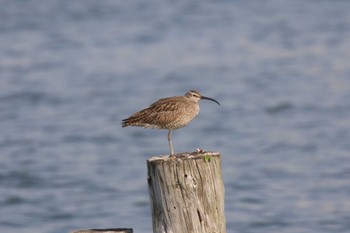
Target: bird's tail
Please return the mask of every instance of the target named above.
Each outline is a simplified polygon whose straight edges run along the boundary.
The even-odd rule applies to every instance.
[[[129,119],[123,119],[122,122],[122,127],[126,127],[129,126],[128,122],[129,124]]]
[[[123,119],[122,122],[122,127],[133,126],[144,126],[142,117],[130,117],[126,119]]]

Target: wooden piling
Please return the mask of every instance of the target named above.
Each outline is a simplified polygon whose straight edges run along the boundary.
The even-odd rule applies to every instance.
[[[148,176],[148,186],[151,203],[153,229],[153,233],[226,233],[226,225],[224,211],[224,186],[221,173],[221,158],[219,153],[207,152],[203,152],[197,153],[189,153],[177,154],[175,158],[169,158],[168,156],[156,157],[147,160]]]
[[[80,230],[72,232],[73,233],[133,233],[133,229],[129,228],[110,228],[108,229],[94,229],[84,230]]]

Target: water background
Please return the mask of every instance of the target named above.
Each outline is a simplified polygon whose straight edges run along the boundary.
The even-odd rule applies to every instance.
[[[135,127],[121,128],[121,120],[162,97],[184,94],[187,90],[194,89],[221,102],[221,107],[209,101],[201,101],[201,114],[190,125],[173,133],[175,152],[193,151],[197,148],[221,152],[226,193],[226,210],[227,232],[242,233],[341,233],[350,231],[350,1],[334,0],[171,1],[59,0],[38,1],[2,0],[0,11],[0,232],[61,233],[79,229],[121,227],[131,227],[136,232],[152,233],[149,199],[146,182],[146,158],[168,153],[167,131],[149,130]]]

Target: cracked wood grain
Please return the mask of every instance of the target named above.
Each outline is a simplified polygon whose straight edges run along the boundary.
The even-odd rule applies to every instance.
[[[189,153],[178,154],[175,160],[165,156],[151,158],[147,161],[148,175],[148,185],[151,202],[153,229],[153,233],[226,233],[226,226],[224,212],[224,186],[221,173],[221,157],[219,153],[207,152],[195,153],[197,154]]]

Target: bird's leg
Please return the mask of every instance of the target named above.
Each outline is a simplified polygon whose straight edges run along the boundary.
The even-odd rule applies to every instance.
[[[173,156],[174,155],[174,151],[171,138],[172,129],[169,129],[168,136],[168,141],[170,149],[170,156]]]

